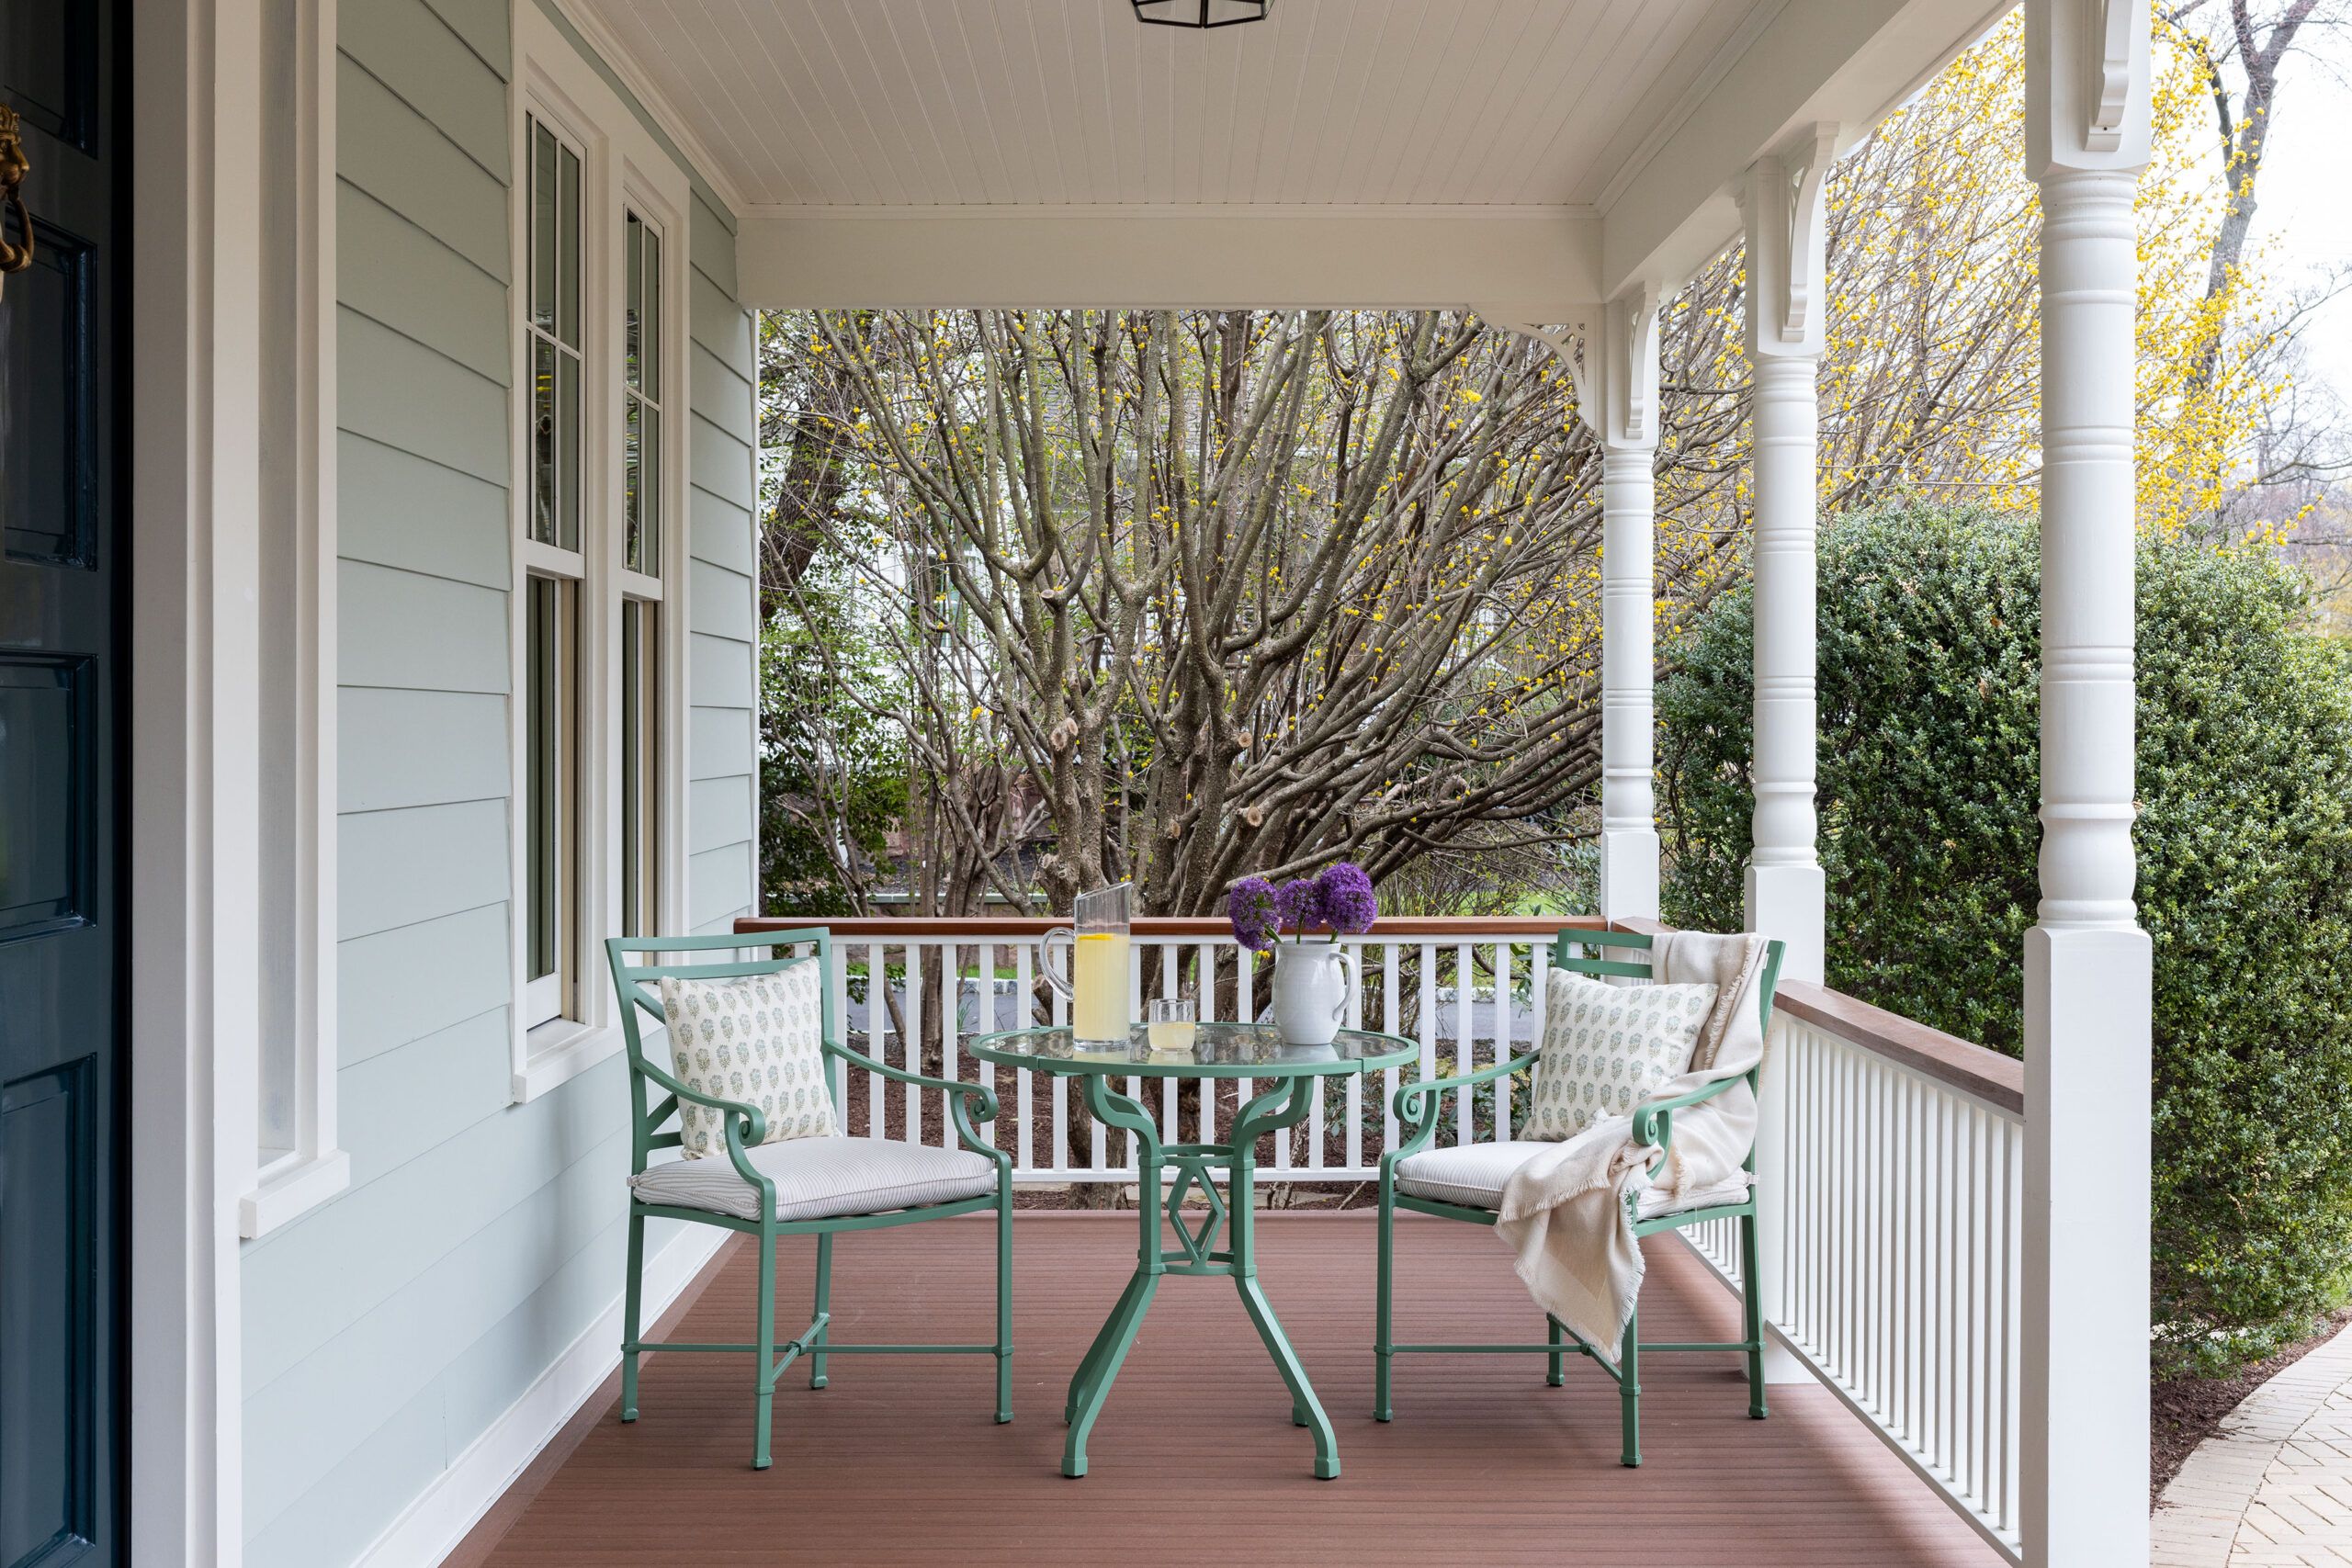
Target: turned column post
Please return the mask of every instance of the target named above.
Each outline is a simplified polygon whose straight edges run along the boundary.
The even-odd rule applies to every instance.
[[[1747,927],[1785,942],[1784,977],[1820,983],[1826,976],[1826,885],[1816,852],[1816,488],[1818,422],[1815,386],[1822,340],[1825,221],[1823,189],[1835,148],[1836,126],[1815,126],[1792,153],[1760,158],[1748,171],[1738,190],[1746,237],[1746,344],[1751,376],[1750,422],[1754,479],[1753,846],[1745,878]]]
[[[2027,13],[2028,171],[2041,187],[2041,904],[2025,948],[2026,1139],[2023,1228],[2021,1522],[2027,1562],[2039,1568],[2135,1568],[2147,1561],[2151,949],[2135,912],[2133,322],[2137,270],[2132,197],[2149,145],[2149,15],[2146,0],[2028,0]]]
[[[1602,456],[1602,784],[1599,911],[1607,919],[1656,919],[1659,911],[1659,840],[1655,823],[1654,757],[1654,539],[1661,288],[1645,285],[1603,306],[1599,333],[1589,335],[1577,387],[1580,415],[1598,438]]]

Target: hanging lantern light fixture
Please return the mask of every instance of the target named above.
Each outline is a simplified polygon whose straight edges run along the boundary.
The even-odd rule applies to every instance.
[[[1132,0],[1137,20],[1153,25],[1191,28],[1215,28],[1264,20],[1270,11],[1272,0]]]

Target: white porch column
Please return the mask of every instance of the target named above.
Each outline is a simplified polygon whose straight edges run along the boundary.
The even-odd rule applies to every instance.
[[[1747,926],[1784,941],[1783,976],[1819,984],[1825,977],[1825,878],[1816,855],[1815,554],[1817,435],[1816,382],[1825,288],[1823,185],[1835,150],[1836,126],[1817,126],[1793,155],[1761,158],[1750,169],[1739,193],[1746,235],[1746,339],[1752,380],[1751,425],[1755,490],[1754,600],[1753,849],[1745,877]]]
[[[1583,418],[1599,438],[1602,453],[1602,813],[1599,903],[1603,917],[1656,919],[1659,911],[1659,841],[1654,820],[1654,469],[1657,435],[1658,325],[1661,289],[1646,286],[1603,307],[1600,333],[1589,336],[1578,400]]]
[[[2026,937],[2027,1129],[2024,1224],[2022,1525],[2028,1563],[2040,1568],[2134,1568],[2147,1561],[2148,1357],[2151,953],[2135,917],[2134,778],[2133,186],[2149,148],[2147,0],[2028,0],[2028,171],[2041,187],[2042,483],[2041,851],[2040,921]]]
[[[1790,154],[1765,157],[1752,165],[1738,192],[1744,221],[1747,276],[1746,340],[1752,380],[1751,429],[1755,490],[1753,705],[1753,849],[1745,877],[1747,926],[1785,942],[1782,976],[1821,984],[1826,975],[1826,885],[1815,850],[1817,378],[1826,286],[1823,189],[1835,150],[1837,127],[1820,124]],[[1766,1324],[1786,1323],[1784,1196],[1787,1191],[1786,1078],[1769,1067],[1759,1081],[1757,1144],[1758,1294]],[[1764,1375],[1770,1383],[1812,1382],[1802,1362],[1768,1334]]]

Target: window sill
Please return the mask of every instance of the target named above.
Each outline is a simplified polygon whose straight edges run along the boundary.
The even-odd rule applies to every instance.
[[[245,1240],[259,1237],[345,1191],[350,1186],[350,1161],[346,1152],[337,1149],[273,1170],[254,1190],[245,1194],[240,1201],[240,1234]]]
[[[512,1076],[511,1099],[514,1104],[527,1103],[621,1052],[624,1041],[623,1031],[616,1025],[596,1026],[566,1020],[554,1020],[527,1031],[523,1039],[522,1065]]]

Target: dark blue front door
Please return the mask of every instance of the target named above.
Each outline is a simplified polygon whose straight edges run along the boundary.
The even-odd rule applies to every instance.
[[[125,911],[118,879],[124,588],[116,362],[125,276],[116,183],[129,169],[119,136],[113,0],[0,0],[0,102],[15,110],[30,172],[22,189],[32,216],[33,261],[0,281],[0,1568],[122,1563],[120,1150]],[[17,246],[25,238],[12,212],[0,237]]]

